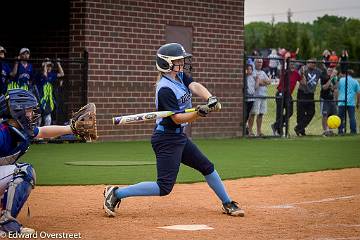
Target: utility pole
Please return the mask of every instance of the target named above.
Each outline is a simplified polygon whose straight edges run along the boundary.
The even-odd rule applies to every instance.
[[[288,23],[291,23],[291,19],[293,15],[293,13],[289,7],[287,14]]]

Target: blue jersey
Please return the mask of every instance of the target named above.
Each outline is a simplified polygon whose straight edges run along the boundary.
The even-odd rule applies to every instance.
[[[47,73],[47,77],[43,74],[40,75],[37,80],[36,85],[39,92],[40,98],[40,104],[43,111],[43,113],[48,114],[52,112],[54,110],[55,106],[55,99],[53,93],[53,84],[56,82],[57,78],[57,73],[54,71]]]
[[[9,156],[13,155],[15,159],[13,161],[15,162],[19,157],[25,153],[28,148],[29,147],[31,138],[15,128],[11,126],[6,123],[0,123],[0,161],[5,161]],[[34,138],[39,133],[39,129],[35,127],[34,134]],[[0,162],[0,165],[7,165],[2,162]]]
[[[11,154],[11,150],[15,148],[16,144],[16,143],[15,139],[11,136],[10,130],[8,125],[4,124],[0,124],[0,157],[2,157],[7,156]]]
[[[0,87],[0,94],[5,94],[7,91],[7,81],[10,75],[11,70],[9,65],[7,63],[1,62],[2,66],[1,68],[2,70],[1,74]]]
[[[39,89],[40,93],[43,91],[43,86],[49,83],[50,84],[54,84],[56,82],[57,78],[57,73],[54,71],[52,71],[46,74],[48,75],[46,76],[43,74],[40,75],[38,79],[36,84]]]
[[[156,107],[157,111],[181,111],[192,107],[191,99],[192,95],[190,89],[188,88],[190,84],[193,80],[182,72],[177,74],[178,80],[173,79],[168,75],[164,75],[159,81],[157,85],[156,92]],[[172,121],[171,116],[170,117],[157,119],[156,123],[170,129],[174,129],[180,127]],[[183,126],[187,126],[187,122],[180,125]]]
[[[18,68],[18,70],[14,80],[8,85],[8,89],[20,88],[26,90],[30,89],[29,88],[30,82],[32,80],[33,74],[33,70],[32,65],[28,63],[25,67],[23,64],[19,63]]]

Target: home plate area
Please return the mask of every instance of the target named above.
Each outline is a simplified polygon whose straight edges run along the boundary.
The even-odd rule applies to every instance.
[[[200,224],[193,224],[191,225],[176,225],[160,227],[157,228],[172,230],[176,230],[191,231],[206,230],[210,230],[215,229],[206,225]]]

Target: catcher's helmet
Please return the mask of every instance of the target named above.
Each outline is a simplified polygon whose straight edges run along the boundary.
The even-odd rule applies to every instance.
[[[158,70],[158,71],[162,72],[167,73],[172,71],[174,66],[172,61],[180,59],[189,59],[193,56],[191,54],[187,53],[182,45],[178,43],[169,43],[160,47],[157,52],[156,57],[156,66]],[[190,65],[189,66],[191,70],[191,66],[189,63],[184,63],[188,65]]]
[[[40,111],[38,106],[38,102],[34,95],[30,92],[22,89],[13,89],[9,90],[7,98],[8,102],[9,111],[11,118],[17,121],[22,130],[24,130],[27,135],[33,136],[35,127],[37,126],[39,118],[41,117]]]

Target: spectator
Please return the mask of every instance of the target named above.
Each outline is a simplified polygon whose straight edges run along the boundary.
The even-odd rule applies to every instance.
[[[329,136],[333,135],[333,133],[329,128],[327,124],[327,120],[329,116],[337,114],[337,111],[336,104],[334,101],[334,89],[336,85],[337,81],[337,70],[336,70],[332,68],[326,68],[328,69],[324,69],[323,77],[321,79],[320,103],[321,105],[320,109],[321,109],[322,118],[323,136]]]
[[[356,125],[355,112],[355,107],[359,109],[360,97],[360,87],[359,82],[352,77],[353,71],[349,68],[347,77],[345,76],[341,77],[337,85],[338,105],[339,117],[342,119],[341,124],[338,130],[339,134],[344,134],[344,123],[346,111],[348,112],[349,119],[350,123],[350,130],[353,135],[357,133]],[[347,98],[345,99],[345,91],[347,91]],[[355,105],[355,96],[357,100]],[[347,90],[346,87],[346,80],[347,82]],[[345,102],[346,100],[346,108],[345,106]]]
[[[271,81],[268,77],[265,72],[261,70],[262,68],[263,60],[261,59],[256,59],[255,62],[255,69],[254,74],[259,80],[259,86],[255,93],[256,98],[257,97],[261,97],[255,100],[248,122],[249,131],[251,134],[255,116],[256,115],[257,115],[256,119],[257,129],[257,136],[263,136],[262,131],[261,131],[263,115],[267,112],[267,102],[265,98],[262,98],[267,96],[267,87],[271,82]]]
[[[252,108],[255,101],[255,99],[253,98],[251,98],[255,96],[256,89],[259,87],[259,80],[253,73],[253,66],[250,64],[248,64],[246,70],[246,87],[245,96],[246,94],[245,103],[246,101],[245,110],[245,122],[246,124],[249,118],[250,112]],[[246,129],[246,134],[252,136],[254,135],[253,132],[249,132],[248,126]]]
[[[290,54],[290,58],[292,59],[296,59],[300,49],[298,47],[295,52],[288,51]]]
[[[12,73],[11,71],[10,76],[14,78],[13,80],[9,82],[8,86],[8,90],[12,89],[21,88],[19,89],[29,90],[32,84],[33,74],[33,69],[32,64],[28,63],[28,60],[30,56],[30,50],[27,48],[22,48],[19,52],[19,56],[16,58],[21,61],[20,62],[16,61],[13,68]]]
[[[64,72],[61,65],[59,61],[57,61],[57,72],[53,70],[54,65],[49,59],[45,59],[42,65],[43,70],[36,84],[39,92],[40,98],[40,105],[42,112],[42,118],[44,126],[48,126],[52,124],[52,119],[51,115],[55,108],[55,100],[54,96],[53,85],[57,79],[64,76]]]
[[[305,130],[308,125],[311,121],[315,113],[314,94],[318,82],[321,76],[321,72],[316,66],[315,59],[309,59],[305,67],[304,65],[300,70],[300,74],[302,78],[299,85],[297,95],[297,124],[294,129],[295,133],[299,136],[305,136],[306,134]]]
[[[328,66],[331,68],[335,68],[337,65],[339,61],[339,57],[337,56],[335,51],[332,51],[332,52],[329,58],[330,65]]]
[[[322,60],[325,65],[326,68],[329,68],[330,67],[330,63],[329,61],[330,55],[331,55],[329,50],[325,49],[322,55]]]
[[[0,46],[0,68],[1,72],[0,87],[0,96],[5,94],[7,91],[7,84],[10,74],[11,70],[9,65],[1,59],[3,59],[5,58],[6,50],[4,47]]]
[[[295,60],[299,51],[299,48],[297,48],[295,52],[293,52],[289,51],[284,48],[280,49],[279,48],[279,52],[280,58],[281,56],[284,60],[283,68],[285,69],[287,68],[286,64],[286,59],[290,58],[291,59]]]
[[[268,56],[270,60],[269,61],[269,65],[270,75],[271,79],[275,79],[277,76],[277,70],[280,63],[278,59],[279,57],[275,49],[272,49],[271,54]]]
[[[347,50],[343,50],[341,55],[340,58],[339,63],[340,61],[340,72],[345,74],[348,69],[349,64],[347,62],[349,57],[348,52]]]
[[[255,49],[252,53],[252,56],[247,59],[247,64],[249,64],[253,66],[253,70],[255,67],[255,62],[254,64],[255,60],[254,57],[259,56],[259,52],[256,50]]]
[[[290,70],[287,72],[283,71],[280,77],[280,81],[277,87],[276,100],[276,121],[271,126],[273,133],[273,135],[278,136],[283,136],[283,131],[284,123],[292,116],[293,112],[293,103],[292,94],[294,90],[297,83],[301,81],[301,77],[296,69],[294,62],[290,62]]]

